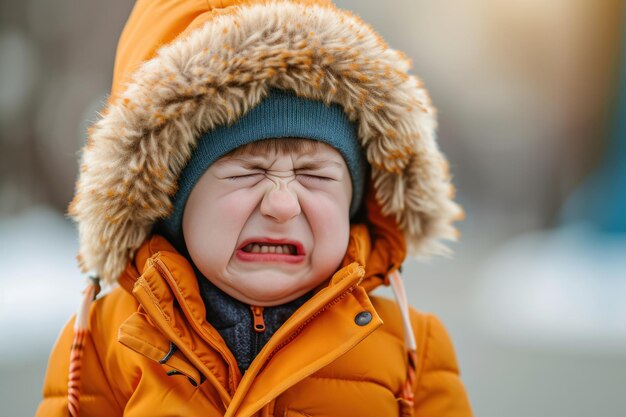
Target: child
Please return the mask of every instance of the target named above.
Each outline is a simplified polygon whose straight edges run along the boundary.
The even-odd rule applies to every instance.
[[[448,335],[436,318],[409,310],[398,273],[407,251],[424,255],[445,251],[438,240],[456,237],[451,223],[462,215],[454,201],[445,162],[434,141],[435,112],[418,79],[407,74],[408,61],[357,18],[323,1],[210,1],[139,0],[120,39],[111,98],[102,117],[91,130],[70,212],[79,225],[82,268],[95,271],[106,284],[120,284],[91,304],[97,285],[89,285],[84,306],[62,333],[52,352],[38,415],[131,416],[471,416]],[[398,290],[399,304],[368,294],[382,283]]]

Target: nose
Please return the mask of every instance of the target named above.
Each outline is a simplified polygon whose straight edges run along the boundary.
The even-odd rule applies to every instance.
[[[301,213],[301,209],[297,195],[293,191],[289,190],[286,183],[282,181],[278,181],[278,183],[274,183],[266,192],[261,203],[260,210],[263,215],[270,217],[279,223],[284,223],[292,219]]]

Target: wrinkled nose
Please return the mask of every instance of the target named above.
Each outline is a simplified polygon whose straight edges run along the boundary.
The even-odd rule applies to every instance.
[[[261,203],[260,209],[262,214],[271,218],[280,223],[284,223],[299,215],[301,212],[301,208],[297,196],[293,191],[289,190],[286,184],[281,182],[273,186],[266,192]]]

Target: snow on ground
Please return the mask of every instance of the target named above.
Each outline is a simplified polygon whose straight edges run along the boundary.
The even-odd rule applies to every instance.
[[[517,344],[537,346],[546,345],[568,350],[609,351],[623,351],[626,346],[626,257],[626,237],[618,235],[599,235],[583,224],[578,224],[549,231],[532,233],[516,238],[491,256],[484,265],[476,281],[473,302],[477,323],[500,339]]]
[[[62,327],[76,309],[80,301],[84,279],[76,264],[76,255],[78,246],[76,230],[70,221],[57,212],[45,207],[38,207],[27,210],[16,216],[0,218],[0,263],[2,267],[0,275],[0,333],[3,339],[12,343],[0,343],[0,364],[23,360],[27,361],[36,354],[49,351]]]

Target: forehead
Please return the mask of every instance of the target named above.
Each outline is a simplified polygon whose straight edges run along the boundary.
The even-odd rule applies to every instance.
[[[340,158],[340,154],[332,147],[322,142],[310,139],[298,138],[274,138],[254,142],[247,144],[236,149],[225,155],[225,158],[232,157],[250,156],[263,157],[271,155],[294,155],[325,154],[335,154]]]

